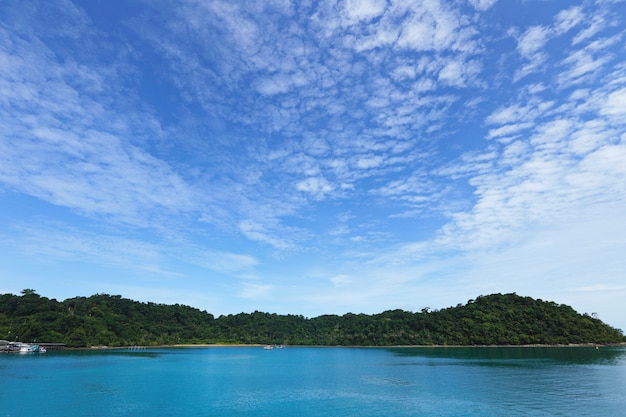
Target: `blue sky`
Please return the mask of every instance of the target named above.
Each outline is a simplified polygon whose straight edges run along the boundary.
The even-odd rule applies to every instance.
[[[377,313],[389,309],[443,308],[494,292],[509,292],[569,304],[626,331],[626,3],[622,1],[455,0],[451,1],[197,1],[4,0],[0,5],[0,292],[18,293],[24,287],[58,299],[102,293],[119,294],[136,300],[193,305],[217,315],[255,310],[312,317],[327,313]]]

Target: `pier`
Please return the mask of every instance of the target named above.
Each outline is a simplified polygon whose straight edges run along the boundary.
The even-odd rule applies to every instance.
[[[36,343],[39,345],[46,348],[48,351],[53,350],[64,350],[66,346],[64,343]]]

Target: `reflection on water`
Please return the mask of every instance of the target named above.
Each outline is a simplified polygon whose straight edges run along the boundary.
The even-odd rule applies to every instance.
[[[440,347],[396,348],[388,349],[395,355],[401,357],[415,357],[439,359],[452,359],[467,364],[474,362],[478,365],[491,363],[495,364],[514,365],[521,361],[526,363],[537,362],[550,362],[556,364],[589,365],[595,364],[616,365],[620,361],[626,361],[626,349],[618,347],[549,347]]]
[[[70,356],[74,358],[81,358],[86,359],[100,357],[126,357],[139,358],[143,357],[148,358],[156,358],[162,355],[159,351],[152,349],[144,349],[114,348],[108,349],[94,349],[88,350],[89,349],[66,350],[47,353],[59,356]],[[175,349],[171,349],[171,353],[175,353]]]
[[[626,402],[626,349],[622,347],[502,347],[488,347],[472,348],[451,347],[447,348],[406,348],[390,349],[396,361],[388,364],[394,374],[416,382],[420,393],[428,393],[437,398],[445,398],[448,404],[455,404],[460,409],[465,408],[474,410],[461,415],[506,415],[579,416],[622,415]]]

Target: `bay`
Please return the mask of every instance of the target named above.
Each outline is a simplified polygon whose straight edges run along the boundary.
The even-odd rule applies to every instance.
[[[331,348],[291,347],[267,351],[259,347],[207,347],[203,348],[167,348],[136,350],[65,351],[42,354],[0,354],[0,416],[369,416],[626,416],[626,347],[587,347],[381,348]]]

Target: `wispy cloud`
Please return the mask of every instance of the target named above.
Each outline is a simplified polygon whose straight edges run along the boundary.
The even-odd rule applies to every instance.
[[[520,266],[545,252],[543,267],[525,269],[529,275],[560,267],[564,258],[552,244],[591,262],[624,245],[602,225],[607,218],[624,226],[611,212],[622,210],[626,200],[624,164],[624,115],[626,107],[623,19],[620,2],[589,2],[538,9],[536,4],[515,4],[527,12],[509,16],[501,11],[513,6],[493,0],[403,2],[399,1],[238,2],[181,0],[157,5],[148,2],[104,16],[94,12],[91,4],[58,3],[2,4],[0,13],[0,197],[10,202],[16,196],[28,196],[41,204],[40,217],[10,211],[3,236],[17,235],[25,253],[42,245],[38,253],[49,258],[74,259],[139,274],[139,269],[179,279],[196,270],[205,272],[236,300],[316,299],[348,306],[390,302],[408,292],[428,291],[444,301],[435,284],[460,274],[459,287],[477,289],[499,287],[495,278],[480,278],[480,273],[495,275],[520,252]],[[568,237],[579,240],[595,226],[600,232],[589,256],[566,245]],[[270,276],[304,276],[305,285],[288,286]],[[303,296],[295,293],[314,282],[326,285]],[[521,274],[507,273],[512,283],[522,281]],[[28,228],[9,229],[14,219]],[[609,271],[603,285],[616,285]],[[47,210],[63,213],[51,222]]]
[[[477,10],[482,11],[487,10],[495,4],[497,0],[471,0],[469,1]]]

